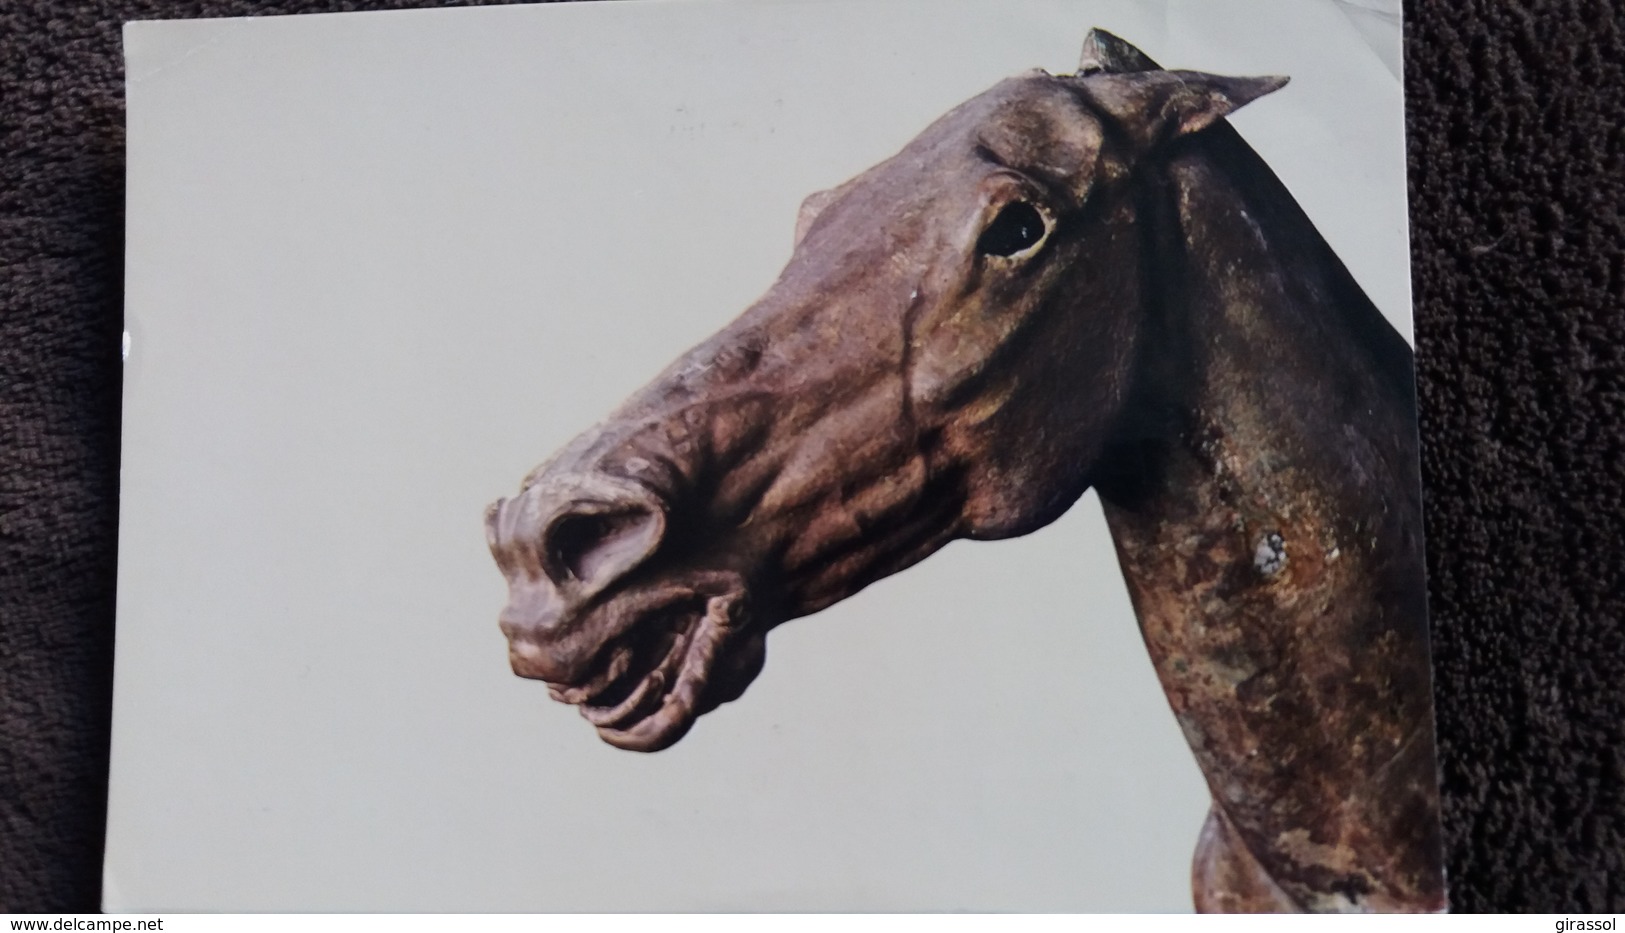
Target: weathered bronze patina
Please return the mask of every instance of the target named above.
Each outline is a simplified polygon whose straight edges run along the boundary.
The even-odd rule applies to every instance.
[[[740,695],[762,666],[766,633],[916,563],[954,538],[999,539],[1049,524],[1092,485],[1100,494],[1143,634],[1168,697],[1214,796],[1192,870],[1196,905],[1203,910],[1443,910],[1411,355],[1267,167],[1222,118],[1285,83],[1285,78],[1235,78],[1161,69],[1120,39],[1093,31],[1076,75],[1020,74],[955,108],[889,160],[803,205],[792,260],[760,301],[525,478],[521,493],[487,511],[488,541],[510,588],[501,619],[515,673],[545,681],[617,747],[654,752],[679,740],[701,714]]]

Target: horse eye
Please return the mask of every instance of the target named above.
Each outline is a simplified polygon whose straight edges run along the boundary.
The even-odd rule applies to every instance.
[[[977,250],[985,255],[1010,256],[1029,248],[1041,240],[1046,230],[1044,217],[1030,204],[1024,201],[1015,201],[1005,206],[982,233],[977,243]]]

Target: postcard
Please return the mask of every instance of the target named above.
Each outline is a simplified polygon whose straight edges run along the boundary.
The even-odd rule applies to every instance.
[[[1411,350],[1398,3],[1082,0],[640,1],[128,24],[129,182],[124,432],[114,730],[104,897],[110,911],[1440,911],[1447,907],[1441,863]]]

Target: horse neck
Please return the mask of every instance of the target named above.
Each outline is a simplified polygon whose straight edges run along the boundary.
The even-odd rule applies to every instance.
[[[1144,184],[1139,223],[1147,238],[1146,305],[1135,388],[1095,479],[1146,643],[1167,696],[1237,842],[1298,905],[1324,909],[1349,907],[1323,886],[1333,876],[1369,909],[1439,909],[1442,897],[1413,398],[1409,350],[1372,306],[1278,181],[1234,133],[1222,125],[1182,145]],[[1337,845],[1297,846],[1301,838]]]
[[[1185,140],[1144,181],[1139,199],[1148,259],[1144,276],[1147,304],[1137,384],[1115,436],[1110,464],[1096,484],[1109,506],[1145,512],[1171,527],[1210,517],[1216,510],[1256,528],[1260,542],[1312,506],[1327,513],[1315,535],[1330,544],[1377,532],[1383,545],[1419,559],[1419,497],[1411,352],[1402,337],[1384,320],[1274,174],[1228,124]]]

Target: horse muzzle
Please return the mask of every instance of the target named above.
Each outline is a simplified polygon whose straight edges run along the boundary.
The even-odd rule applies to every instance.
[[[516,675],[546,682],[553,699],[576,706],[607,743],[631,750],[656,751],[678,741],[698,716],[742,692],[761,667],[762,635],[750,631],[752,616],[745,579],[736,571],[699,568],[656,557],[666,531],[666,505],[644,486],[601,474],[543,476],[513,499],[499,501],[487,510],[487,541],[509,585],[509,598],[499,621],[509,643],[510,664]]]

